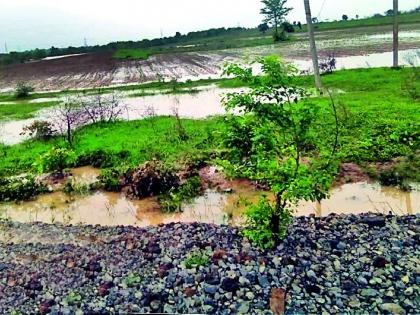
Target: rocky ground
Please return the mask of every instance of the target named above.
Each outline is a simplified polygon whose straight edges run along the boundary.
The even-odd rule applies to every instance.
[[[303,217],[296,219],[285,241],[274,250],[263,252],[254,248],[232,227],[200,224],[176,224],[140,229],[129,227],[112,228],[84,226],[63,227],[40,224],[27,225],[18,223],[2,222],[0,228],[0,313],[45,314],[120,313],[139,312],[230,314],[282,314],[284,307],[286,314],[350,314],[373,313],[414,314],[420,311],[419,228],[420,216],[399,217],[368,215],[331,216],[325,218]]]

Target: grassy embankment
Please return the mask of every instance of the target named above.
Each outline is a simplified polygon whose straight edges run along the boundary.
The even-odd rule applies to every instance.
[[[379,68],[375,69],[346,70],[322,77],[326,87],[344,91],[335,95],[335,100],[338,105],[341,121],[340,149],[342,160],[361,164],[376,161],[387,161],[400,156],[412,156],[419,148],[420,113],[419,109],[420,103],[409,97],[401,87],[405,77],[409,74],[410,69],[395,70]],[[181,161],[196,159],[208,159],[222,149],[220,145],[225,126],[223,118],[212,118],[204,120],[181,120],[188,135],[188,140],[180,140],[177,134],[175,119],[167,117],[156,118],[136,121],[91,125],[77,131],[74,149],[79,161],[89,161],[89,155],[95,160],[98,151],[104,150],[106,157],[96,166],[105,167],[119,166],[126,163],[133,166],[156,157],[173,166]],[[13,146],[3,147],[0,152],[0,175],[10,175],[30,170],[35,158],[54,146],[66,144],[61,137],[46,141],[29,141]],[[330,136],[333,132],[333,123],[325,118],[319,116],[320,136]],[[298,78],[302,86],[313,87],[311,77]],[[312,100],[329,108],[329,100],[325,97],[319,97]],[[407,172],[405,176],[420,181],[416,172]],[[415,170],[419,163],[417,155],[417,161],[409,167]]]

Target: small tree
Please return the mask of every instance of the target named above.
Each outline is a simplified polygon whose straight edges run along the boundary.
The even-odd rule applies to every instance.
[[[34,91],[34,88],[31,86],[25,83],[21,82],[19,82],[16,87],[15,92],[15,97],[18,98],[23,98],[28,97],[30,93]]]
[[[228,94],[223,101],[227,109],[238,111],[244,115],[232,117],[235,127],[234,132],[227,132],[225,145],[232,150],[228,160],[223,161],[224,165],[234,170],[238,176],[246,176],[267,186],[274,193],[274,203],[264,197],[259,204],[250,208],[246,215],[247,219],[244,234],[252,241],[263,247],[269,247],[276,243],[285,235],[294,205],[301,200],[319,201],[326,197],[337,169],[334,160],[338,137],[338,129],[337,116],[335,115],[336,132],[333,138],[329,139],[330,131],[321,137],[320,133],[324,129],[317,123],[319,115],[324,114],[326,110],[311,103],[306,92],[295,85],[293,75],[296,71],[293,67],[284,63],[276,56],[270,56],[260,60],[263,72],[262,76],[256,77],[252,76],[252,68],[245,68],[238,65],[229,65],[224,72],[251,85],[250,91]],[[336,113],[334,105],[332,113]]]
[[[292,9],[285,7],[287,0],[261,0],[264,6],[261,10],[261,13],[264,17],[264,22],[270,24],[274,27],[275,31],[274,36],[275,41],[280,41],[279,28],[280,24],[283,22],[285,18]]]
[[[343,22],[344,21],[347,21],[348,19],[348,15],[344,14],[342,17]]]
[[[65,136],[65,138],[71,147],[73,143],[73,131],[79,127],[85,124],[88,120],[88,116],[85,111],[81,102],[80,98],[76,96],[67,96],[54,110],[51,119],[54,123],[55,129]]]
[[[74,103],[79,104],[81,108],[84,112],[87,118],[91,123],[104,122],[113,122],[120,118],[124,112],[128,109],[122,101],[122,97],[119,93],[115,91],[111,93],[107,93],[100,87],[95,94],[89,97],[76,97]]]
[[[269,29],[269,27],[267,23],[262,23],[258,25],[258,29],[261,33],[265,34]]]

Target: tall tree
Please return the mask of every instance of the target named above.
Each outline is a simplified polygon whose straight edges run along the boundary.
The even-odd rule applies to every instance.
[[[279,32],[279,27],[282,22],[284,22],[286,16],[292,9],[285,6],[287,1],[288,0],[262,0],[262,4],[265,6],[261,9],[261,13],[264,17],[264,22],[271,24],[275,28],[275,32],[274,37],[277,42],[280,39]]]
[[[397,68],[399,64],[398,61],[399,55],[398,57],[399,47],[399,34],[398,15],[398,0],[393,0],[393,10],[394,18],[393,37],[393,68]]]

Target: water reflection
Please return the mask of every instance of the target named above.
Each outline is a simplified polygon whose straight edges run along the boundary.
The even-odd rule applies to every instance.
[[[130,200],[118,193],[97,192],[89,196],[70,196],[60,192],[40,196],[32,201],[17,203],[0,204],[0,215],[20,222],[33,222],[38,221],[48,223],[60,222],[66,224],[83,224],[111,226],[122,225],[145,226],[174,222],[198,222],[220,224],[228,223],[239,226],[243,221],[243,213],[250,203],[255,203],[264,192],[255,190],[248,181],[236,181],[232,183],[234,192],[229,194],[208,190],[205,195],[197,198],[193,203],[185,205],[183,213],[162,213],[156,198],[148,198],[141,200]],[[420,213],[420,191],[406,192],[390,187],[381,187],[376,184],[358,183],[356,184],[347,184],[332,190],[330,198],[319,203],[303,202],[298,205],[295,212],[296,216],[313,214],[320,216],[325,216],[331,213],[352,213],[356,214],[365,212],[384,213],[392,212],[397,215]]]

